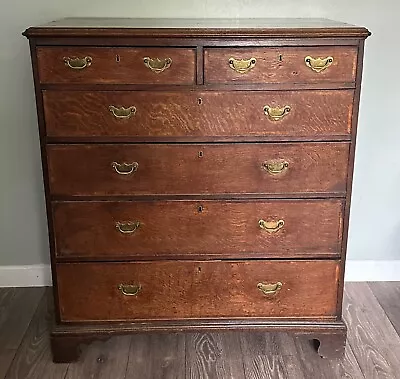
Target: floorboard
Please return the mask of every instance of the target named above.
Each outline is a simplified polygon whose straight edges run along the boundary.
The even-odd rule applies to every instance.
[[[45,291],[44,288],[4,288],[0,290],[0,378],[4,378],[16,354],[18,349],[41,299]]]
[[[375,282],[373,283],[369,283],[369,286],[374,294],[376,298],[384,310],[388,318],[396,330],[397,334],[400,335],[400,282]]]
[[[244,378],[244,374],[243,361],[240,349],[238,333],[233,333],[228,332],[224,333],[194,333],[186,334],[185,338],[186,344],[186,373],[185,378],[196,379],[216,379],[214,378],[228,379],[232,378],[236,379],[240,379]]]
[[[360,367],[365,377],[369,379],[377,378],[381,379],[386,378],[400,378],[400,338],[390,321],[369,287],[366,283],[350,283],[345,286],[344,308],[344,318],[348,327],[348,340]]]
[[[126,378],[133,379],[150,379],[154,378],[173,379],[180,379],[185,377],[185,339],[183,334],[169,333],[140,334],[133,335],[130,348],[128,367],[126,373]]]
[[[245,379],[325,379],[400,379],[400,283],[346,283],[343,316],[348,328],[348,339],[344,360],[322,359],[316,354],[308,340],[283,333],[239,332],[209,333],[153,333],[114,337],[104,342],[97,341],[85,348],[79,361],[71,364],[54,364],[51,359],[49,331],[54,312],[51,290],[42,288],[0,289],[0,379],[122,379],[126,378],[133,379]]]
[[[29,327],[20,345],[13,361],[6,375],[6,379],[64,379],[68,365],[56,365],[52,363],[49,336],[49,329],[53,315],[52,296],[50,290],[47,290],[42,297],[38,307],[29,325]]]

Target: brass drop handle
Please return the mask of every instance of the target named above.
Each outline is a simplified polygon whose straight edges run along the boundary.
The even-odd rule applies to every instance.
[[[238,73],[243,74],[247,73],[252,69],[255,67],[257,61],[256,58],[252,57],[249,59],[236,59],[232,57],[228,59],[229,67]]]
[[[291,110],[291,106],[287,105],[283,107],[271,107],[267,105],[265,105],[263,109],[264,110],[264,114],[272,121],[278,121],[282,119],[287,115],[288,115]]]
[[[275,233],[282,229],[285,223],[284,220],[281,219],[276,221],[265,221],[261,219],[260,221],[259,219],[259,227],[264,230],[271,234],[271,233]]]
[[[119,283],[118,288],[122,293],[123,295],[128,296],[136,296],[141,290],[141,285],[132,285],[124,284],[120,284]]]
[[[272,175],[278,175],[282,173],[288,169],[289,165],[289,163],[285,161],[266,161],[262,163],[262,168]]]
[[[306,66],[310,68],[314,71],[318,73],[326,69],[330,66],[331,66],[334,60],[334,58],[330,56],[325,58],[314,58],[310,56],[306,56],[305,58],[305,62]]]
[[[82,58],[76,57],[75,58],[65,57],[63,58],[65,65],[70,68],[73,69],[77,70],[84,69],[90,66],[92,62],[92,58],[89,56],[87,56]]]
[[[265,295],[274,295],[278,293],[281,289],[283,285],[281,282],[271,283],[263,283],[261,282],[257,284],[257,288]]]
[[[136,108],[135,106],[131,106],[127,108],[121,107],[116,107],[112,105],[109,106],[109,111],[112,113],[115,118],[126,119],[127,119],[136,114]]]
[[[170,67],[172,63],[172,59],[171,58],[167,58],[163,59],[157,58],[144,57],[143,59],[144,65],[148,68],[153,72],[157,74],[162,72],[169,68]]]
[[[123,234],[132,234],[139,228],[140,224],[139,220],[134,222],[116,222],[115,226],[118,231]]]
[[[138,162],[126,163],[122,163],[114,162],[113,161],[112,166],[116,172],[120,175],[128,175],[133,173],[136,172],[139,166],[139,164]]]

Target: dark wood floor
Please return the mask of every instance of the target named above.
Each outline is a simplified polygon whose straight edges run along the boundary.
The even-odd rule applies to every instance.
[[[51,316],[51,289],[41,288],[0,289],[0,378],[43,379],[79,378],[86,379],[105,378],[109,379],[214,378],[260,378],[327,379],[344,378],[400,378],[400,282],[382,283],[350,283],[345,287],[344,317],[349,329],[345,358],[341,361],[320,359],[305,340],[295,339],[285,334],[275,334],[242,332],[187,334],[149,334],[115,337],[105,342],[95,342],[85,350],[79,362],[71,364],[52,364],[48,335],[48,327]]]

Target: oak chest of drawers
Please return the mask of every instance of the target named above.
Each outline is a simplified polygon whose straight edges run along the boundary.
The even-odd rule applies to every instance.
[[[185,20],[68,19],[29,29],[24,33],[30,40],[39,124],[56,310],[52,342],[54,361],[71,361],[79,356],[79,345],[94,339],[128,332],[246,329],[294,332],[320,342],[319,351],[322,356],[342,355],[347,331],[341,317],[344,269],[364,41],[369,33],[367,29],[324,20]]]

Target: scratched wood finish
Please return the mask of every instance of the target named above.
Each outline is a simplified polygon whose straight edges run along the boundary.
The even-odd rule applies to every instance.
[[[146,319],[163,319],[247,317],[298,317],[321,318],[334,315],[336,308],[339,261],[327,260],[325,261],[169,261],[122,263],[69,263],[57,264],[58,286],[61,317],[62,321],[110,321],[115,320],[124,321]],[[257,287],[258,283],[275,283],[282,282],[282,289],[275,295],[264,295]],[[126,296],[118,288],[119,284],[141,285],[141,289],[136,296]]]
[[[48,157],[50,189],[52,195],[75,196],[145,195],[162,194],[297,194],[319,192],[331,192],[342,194],[346,191],[347,166],[349,143],[259,144],[187,144],[159,145],[155,144],[81,145],[49,145],[47,149]],[[129,175],[119,175],[112,166],[112,162],[123,163],[139,163],[137,171]],[[279,174],[272,175],[263,168],[263,162],[288,162],[288,168]]]
[[[205,83],[227,83],[231,82],[244,83],[273,83],[290,82],[294,83],[303,82],[355,82],[357,62],[357,48],[348,46],[321,46],[309,47],[295,47],[233,48],[209,48],[204,50],[204,57]],[[229,66],[230,57],[237,59],[245,59],[256,58],[256,66],[247,73],[238,73]],[[320,72],[315,72],[304,63],[307,56],[314,58],[319,58],[333,57],[333,62],[331,66]]]
[[[354,90],[286,91],[235,91],[231,92],[211,91],[176,92],[122,91],[98,91],[94,92],[76,91],[57,91],[49,90],[43,92],[47,136],[54,137],[110,136],[160,137],[201,136],[288,136],[305,137],[338,136],[348,137],[351,130],[351,118],[353,107]],[[279,121],[272,120],[263,112],[266,105],[270,107],[281,107],[290,106],[290,112]],[[110,105],[117,107],[136,107],[136,113],[128,118],[117,118],[109,110]]]
[[[104,48],[89,46],[91,47],[41,47],[37,48],[39,78],[41,83],[65,83],[110,84],[180,84],[186,85],[195,83],[195,69],[196,53],[195,49],[185,48],[122,48],[110,47]],[[161,73],[155,73],[145,66],[143,61],[145,57],[165,59],[172,58],[172,65]],[[72,69],[65,65],[64,57],[77,58],[91,57],[92,61],[89,67],[82,69]]]
[[[87,257],[99,259],[156,258],[199,257],[204,256],[234,258],[263,257],[279,257],[283,258],[300,257],[336,257],[340,255],[341,225],[343,202],[339,200],[323,200],[299,201],[292,200],[288,201],[156,201],[150,202],[53,202],[54,220],[54,228],[57,256],[64,258],[80,258]],[[260,228],[259,223],[261,219],[268,221],[284,220],[284,227],[273,234]],[[123,234],[116,227],[117,222],[140,222],[139,228],[130,234]],[[316,236],[310,241],[310,235]]]

